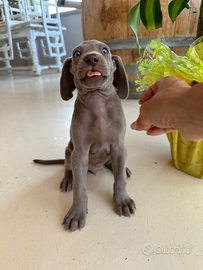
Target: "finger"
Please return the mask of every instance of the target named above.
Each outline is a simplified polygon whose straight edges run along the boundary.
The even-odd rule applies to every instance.
[[[136,121],[131,125],[132,129],[134,126],[136,130],[139,131],[144,131],[142,130],[148,131],[151,127],[151,123],[149,122],[144,118],[140,115],[137,120],[138,121]]]
[[[148,88],[146,92],[142,95],[140,99],[139,104],[142,104],[152,98],[156,93],[160,84],[161,84],[163,78],[158,79],[153,85],[152,85]]]
[[[176,77],[172,76],[168,76],[168,77],[159,78],[155,83],[148,88],[146,92],[142,95],[140,100],[139,103],[142,104],[149,100],[150,99],[160,90],[165,90],[163,89],[167,88],[172,85],[180,84],[181,87],[183,87],[183,86],[188,88],[188,84],[180,79]]]
[[[147,131],[147,135],[153,136],[157,136],[168,133],[169,132],[176,130],[172,128],[164,128],[152,127]]]
[[[136,130],[137,128],[137,121],[136,121],[131,124],[131,128]]]
[[[138,125],[137,121],[139,120],[136,121],[131,124],[131,128],[136,130],[140,130],[138,131],[142,130],[146,130],[147,132],[147,129],[143,129],[142,125],[143,124],[139,123],[139,128]],[[151,127],[152,127],[152,126],[151,125]]]
[[[139,101],[139,104],[143,104],[144,103],[154,96],[155,93],[153,92],[152,87],[149,87],[146,91],[141,97]]]
[[[150,128],[147,132],[147,135],[154,136],[158,136],[164,134],[165,134],[165,129],[156,127],[152,127],[154,128]]]

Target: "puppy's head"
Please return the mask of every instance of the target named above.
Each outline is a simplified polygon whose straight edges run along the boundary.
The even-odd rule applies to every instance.
[[[80,91],[87,93],[87,92],[102,89],[104,90],[113,85],[117,88],[117,92],[119,97],[123,99],[127,98],[129,89],[128,88],[128,83],[127,78],[121,58],[118,56],[112,55],[108,46],[101,42],[94,40],[85,41],[75,48],[72,53],[72,57],[66,59],[63,66],[60,84],[61,90],[61,95],[64,100],[69,100],[72,96],[72,92],[76,87]]]

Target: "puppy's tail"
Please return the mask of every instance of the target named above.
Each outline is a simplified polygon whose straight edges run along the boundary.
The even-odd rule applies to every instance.
[[[33,162],[36,163],[46,165],[62,164],[64,165],[65,163],[65,159],[61,159],[51,160],[46,160],[34,159]]]

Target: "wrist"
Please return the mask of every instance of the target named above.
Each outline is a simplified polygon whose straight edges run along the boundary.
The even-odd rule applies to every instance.
[[[176,100],[177,114],[174,120],[176,130],[184,128],[185,129],[190,127],[193,128],[202,128],[203,118],[203,83],[201,83],[188,88],[187,90],[178,95]]]

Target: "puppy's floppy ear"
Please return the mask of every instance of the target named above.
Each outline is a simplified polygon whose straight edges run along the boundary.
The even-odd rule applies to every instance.
[[[72,63],[72,58],[70,57],[65,60],[63,65],[61,77],[60,82],[60,88],[61,96],[63,100],[67,100],[71,99],[73,95],[72,92],[75,89],[74,78],[73,74],[70,71],[70,70]]]
[[[115,61],[116,67],[116,69],[114,73],[114,79],[113,84],[117,89],[118,92],[117,92],[120,99],[125,99],[128,97],[129,91],[128,81],[127,76],[125,71],[124,66],[120,57],[116,55],[112,55],[112,59],[114,63]]]

